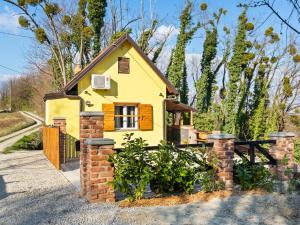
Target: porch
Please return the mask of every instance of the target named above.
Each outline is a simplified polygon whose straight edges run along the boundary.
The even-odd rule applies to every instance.
[[[167,99],[166,102],[166,109],[167,113],[166,124],[167,122],[166,129],[166,133],[167,141],[172,142],[175,144],[193,144],[197,143],[197,140],[196,131],[193,125],[193,115],[196,110],[192,107],[182,103],[176,100]]]

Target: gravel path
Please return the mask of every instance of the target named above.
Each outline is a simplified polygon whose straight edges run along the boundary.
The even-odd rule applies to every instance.
[[[236,196],[221,200],[215,199],[208,202],[201,202],[184,205],[169,207],[125,208],[127,209],[119,208],[117,204],[88,204],[84,199],[80,198],[74,187],[70,184],[60,172],[56,171],[52,165],[46,160],[41,151],[21,151],[5,155],[0,153],[0,224],[26,225],[45,224],[63,224],[67,225],[74,224],[151,224],[155,225],[164,224],[238,224],[300,224],[300,195],[286,195],[272,194],[263,196],[247,195],[241,197]]]

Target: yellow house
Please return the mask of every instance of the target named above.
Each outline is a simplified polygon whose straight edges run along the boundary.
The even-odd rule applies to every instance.
[[[66,130],[67,134],[75,139],[79,139],[79,131],[80,127],[79,122],[80,112],[89,111],[100,111],[104,112],[104,137],[114,139],[116,143],[116,147],[120,147],[125,133],[134,133],[134,137],[141,137],[147,141],[149,145],[156,145],[162,140],[170,139],[177,135],[175,131],[179,129],[193,130],[191,125],[183,126],[181,120],[173,122],[172,129],[167,129],[166,120],[166,111],[176,114],[179,112],[193,112],[192,108],[174,100],[178,93],[174,87],[128,35],[124,35],[115,42],[104,50],[88,65],[76,74],[72,80],[67,84],[62,92],[56,93],[52,93],[45,95],[45,121],[46,125],[52,125],[54,117],[64,117],[66,120]],[[188,132],[186,138],[193,139]]]

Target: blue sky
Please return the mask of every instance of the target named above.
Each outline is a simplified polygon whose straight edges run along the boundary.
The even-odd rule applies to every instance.
[[[20,28],[17,21],[19,11],[12,6],[7,4],[0,0],[0,65],[0,82],[8,77],[17,75],[25,70],[26,66],[26,56],[28,51],[32,45],[34,39],[28,37],[33,37],[33,34]],[[154,11],[163,21],[163,26],[173,26],[178,29],[178,16],[184,5],[185,0],[152,0],[154,7]],[[199,7],[201,2],[206,2],[209,7],[209,12],[215,11],[219,8],[222,7],[228,10],[227,14],[223,19],[221,25],[226,24],[227,27],[232,28],[236,28],[236,20],[242,9],[235,7],[241,0],[211,0],[203,1],[195,0],[194,2],[196,7]],[[250,21],[264,21],[271,12],[266,8],[256,8],[251,10],[250,8],[248,16]],[[197,37],[191,42],[187,49],[187,53],[192,54],[200,54],[203,42],[203,36],[200,31]],[[131,11],[138,13],[140,8],[140,0],[122,0],[127,3]],[[274,15],[261,28],[262,32],[268,25],[273,25],[277,31],[281,29],[279,21]],[[278,9],[286,9],[290,6],[287,5],[285,0],[276,0],[279,2],[277,6]],[[144,0],[145,4],[145,12],[146,16],[149,15],[149,0]],[[20,35],[27,36],[25,37],[21,37],[5,34],[6,33]],[[175,40],[175,35],[174,37],[168,45],[173,45]],[[13,70],[6,69],[1,66],[9,67]]]

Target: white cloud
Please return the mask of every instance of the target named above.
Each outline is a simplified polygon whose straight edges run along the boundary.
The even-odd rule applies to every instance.
[[[169,34],[169,37],[170,39],[178,35],[179,33],[179,29],[172,25],[167,25],[169,26],[163,25],[162,25],[158,27],[153,36],[154,36],[155,39],[160,40],[164,40]]]
[[[14,78],[16,78],[20,76],[21,75],[13,74],[0,74],[0,88],[1,90],[1,86],[8,82],[10,80]]]
[[[18,15],[8,7],[6,6],[5,6],[3,11],[0,11],[0,30],[4,31],[8,31],[12,32],[17,33],[17,29],[19,28],[18,17]]]

